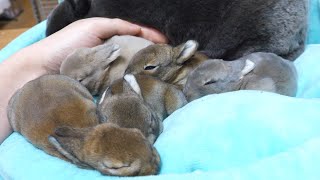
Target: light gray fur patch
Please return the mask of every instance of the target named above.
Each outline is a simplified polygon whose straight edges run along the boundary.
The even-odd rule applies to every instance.
[[[135,77],[131,74],[126,74],[124,77],[124,79],[128,82],[131,87],[137,94],[141,95],[141,90],[139,84],[137,82]]]
[[[102,95],[101,99],[100,99],[99,103],[100,105],[103,101],[105,97],[106,93],[108,89],[106,89]]]

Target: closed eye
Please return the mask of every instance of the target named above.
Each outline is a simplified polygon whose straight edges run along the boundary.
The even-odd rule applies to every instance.
[[[146,66],[145,65],[144,70],[153,70],[157,68],[159,66]]]
[[[211,80],[207,82],[203,85],[209,85],[213,84],[217,82],[216,80]]]
[[[78,80],[80,83],[86,78],[77,78],[77,82]]]

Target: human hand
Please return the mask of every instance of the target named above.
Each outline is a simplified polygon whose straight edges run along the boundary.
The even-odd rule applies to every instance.
[[[69,25],[61,30],[42,40],[30,47],[30,50],[35,51],[33,52],[41,54],[41,62],[48,73],[55,73],[59,72],[60,65],[67,55],[71,53],[76,49],[82,47],[93,47],[102,44],[104,40],[109,38],[115,35],[133,35],[142,37],[152,41],[156,43],[166,43],[167,41],[166,37],[159,32],[153,29],[133,24],[119,19],[97,18],[90,18],[77,21]]]

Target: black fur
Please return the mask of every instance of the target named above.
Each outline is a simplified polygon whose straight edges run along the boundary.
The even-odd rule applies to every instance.
[[[159,30],[168,37],[172,45],[177,45],[190,39],[197,40],[200,45],[199,50],[204,51],[210,58],[219,58],[227,60],[236,59],[250,53],[259,51],[266,52],[271,52],[279,55],[286,59],[293,60],[303,52],[305,43],[307,22],[308,0],[67,0],[57,7],[48,20],[47,36],[54,33],[68,24],[78,19],[90,17],[100,17],[119,18],[133,22],[153,27]],[[82,4],[90,4],[85,6]]]

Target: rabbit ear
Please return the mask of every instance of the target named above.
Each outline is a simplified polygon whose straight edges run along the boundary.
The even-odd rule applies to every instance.
[[[58,152],[62,154],[62,155],[68,159],[73,163],[77,165],[78,165],[82,166],[83,162],[82,164],[79,159],[78,159],[65,149],[62,146],[55,137],[51,136],[49,136],[48,139],[49,143],[55,147]]]
[[[101,45],[101,47],[97,48],[95,53],[93,57],[97,62],[98,63],[97,65],[98,67],[102,67],[104,69],[112,62],[117,59],[120,55],[120,46],[116,44],[103,44],[105,45]]]
[[[120,55],[120,49],[121,49],[119,45],[117,44],[113,44],[111,48],[111,52],[108,58],[110,60],[108,61],[113,61],[119,57]]]
[[[255,63],[251,61],[248,59],[247,59],[244,67],[241,72],[241,74],[240,79],[241,79],[255,68]]]
[[[198,46],[198,44],[197,42],[193,40],[190,40],[185,43],[174,48],[173,47],[173,51],[175,55],[176,59],[176,63],[178,64],[182,64],[193,56],[197,50]]]
[[[100,104],[105,100],[105,98],[113,96],[112,95],[112,91],[110,87],[107,87],[107,88],[103,93],[99,101],[99,105]]]
[[[88,133],[90,129],[88,128],[74,128],[63,126],[65,127],[58,127],[55,131],[55,135],[56,135],[60,137],[78,137],[82,138]]]
[[[124,77],[125,81],[124,82],[124,87],[123,85],[124,92],[134,92],[141,97],[142,97],[141,90],[139,85],[134,75],[130,74],[126,74]]]
[[[68,159],[73,163],[81,167],[89,167],[89,166],[83,163],[77,158],[81,153],[81,149],[83,142],[84,137],[85,135],[89,130],[89,128],[80,129],[65,127],[59,127],[61,128],[57,128],[54,135],[48,137],[48,139],[49,143],[55,147],[57,151],[67,158]]]

